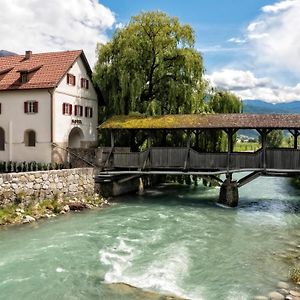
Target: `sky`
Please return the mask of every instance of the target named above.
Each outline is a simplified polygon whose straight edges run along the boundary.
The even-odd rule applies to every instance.
[[[112,37],[115,30],[124,26],[130,21],[131,16],[139,14],[141,11],[158,10],[165,12],[171,16],[177,16],[181,23],[191,25],[196,35],[196,48],[204,56],[205,75],[212,85],[222,89],[226,89],[235,93],[243,99],[259,99],[274,103],[279,102],[287,102],[300,99],[300,0],[188,0],[70,0],[66,1],[56,0],[0,0],[0,49],[11,51],[21,54],[26,50],[37,52],[64,50],[83,49],[92,67],[96,61],[95,52],[97,43],[107,43]]]

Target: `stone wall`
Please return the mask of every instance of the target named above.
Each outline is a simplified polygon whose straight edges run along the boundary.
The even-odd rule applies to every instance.
[[[34,172],[18,173],[0,174],[0,207],[12,203],[23,201],[29,202],[30,201],[37,201],[49,198],[60,197],[81,197],[93,195],[95,191],[94,174],[94,168],[76,168],[78,169],[55,170]]]

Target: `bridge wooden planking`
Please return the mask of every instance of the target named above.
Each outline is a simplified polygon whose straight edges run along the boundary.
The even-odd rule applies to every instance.
[[[247,170],[251,169],[260,170],[266,169],[275,171],[278,170],[283,171],[300,170],[300,150],[292,149],[265,149],[265,165],[264,162],[264,151],[260,150],[253,153],[240,152],[226,153],[201,153],[189,148],[181,147],[153,147],[141,152],[134,152],[126,151],[115,148],[108,162],[107,161],[109,150],[103,151],[102,158],[102,166],[106,161],[105,169],[142,170],[182,170],[186,169],[195,171],[200,170],[214,171],[215,170]]]

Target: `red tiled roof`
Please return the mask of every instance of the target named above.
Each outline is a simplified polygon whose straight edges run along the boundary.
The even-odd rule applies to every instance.
[[[81,56],[89,74],[90,70],[89,66],[82,50],[75,50],[73,51],[52,52],[46,53],[39,53],[35,54],[33,53],[29,59],[25,59],[25,55],[20,55],[0,57],[0,90],[9,90],[51,88],[56,87],[62,78],[79,56]],[[22,84],[20,81],[20,72],[25,72],[29,72],[28,81]]]

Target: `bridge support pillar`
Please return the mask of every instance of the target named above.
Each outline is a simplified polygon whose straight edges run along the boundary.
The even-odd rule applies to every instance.
[[[223,204],[230,207],[236,207],[238,204],[239,195],[238,192],[238,186],[236,181],[233,181],[228,178],[223,183],[220,189],[219,199],[218,203]]]

